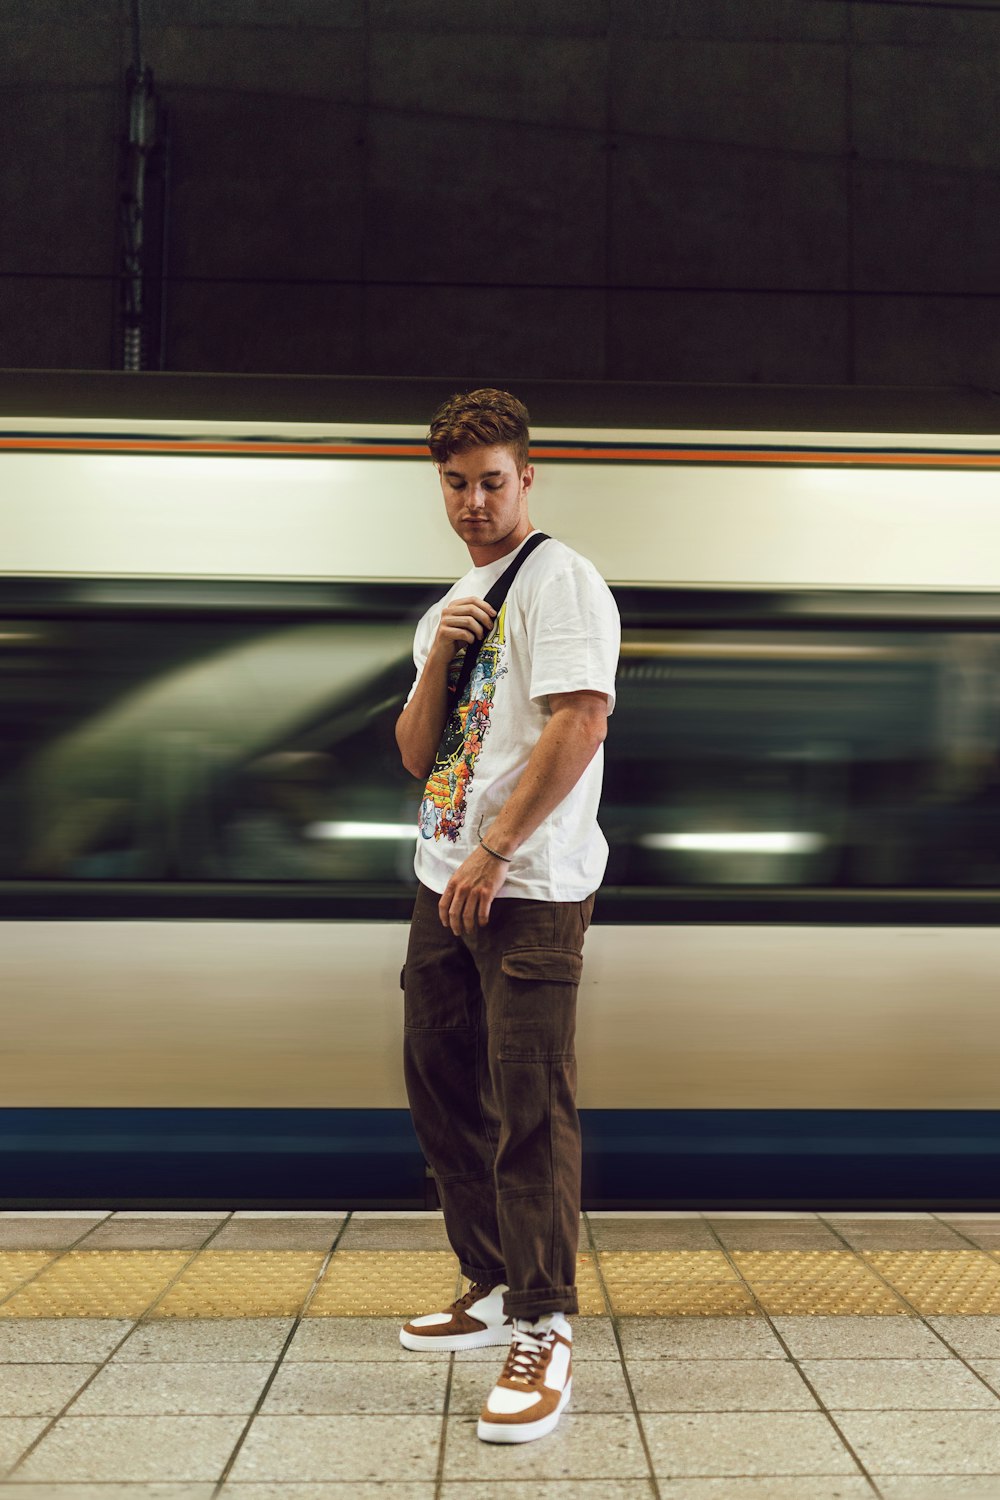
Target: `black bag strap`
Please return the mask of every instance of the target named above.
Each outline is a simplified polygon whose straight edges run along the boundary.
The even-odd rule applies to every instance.
[[[534,550],[550,537],[547,533],[533,532],[521,548],[514,560],[493,584],[485,597],[485,601],[498,613],[520,568]],[[453,707],[461,702],[461,695],[470,679],[485,636],[475,640],[467,646],[458,675],[453,684],[449,684],[449,705]]]

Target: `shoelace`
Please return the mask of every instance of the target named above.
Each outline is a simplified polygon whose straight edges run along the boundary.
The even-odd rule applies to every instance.
[[[468,1310],[473,1303],[485,1297],[494,1289],[491,1285],[485,1284],[473,1283],[467,1292],[455,1301],[452,1305],[453,1309]]]
[[[552,1329],[542,1333],[535,1334],[525,1330],[515,1328],[510,1349],[503,1374],[503,1378],[528,1385],[533,1384],[539,1372],[539,1363],[553,1337]]]

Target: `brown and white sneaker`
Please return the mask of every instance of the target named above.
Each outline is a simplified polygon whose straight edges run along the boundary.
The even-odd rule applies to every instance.
[[[569,1322],[561,1312],[534,1321],[519,1319],[515,1320],[510,1350],[501,1376],[482,1409],[477,1430],[480,1440],[497,1443],[521,1443],[545,1436],[553,1430],[570,1399],[572,1386],[571,1352],[572,1336]]]
[[[512,1321],[504,1314],[503,1297],[508,1288],[505,1283],[493,1286],[483,1283],[473,1283],[465,1294],[452,1303],[447,1310],[415,1318],[406,1323],[400,1331],[400,1343],[410,1350],[448,1352],[509,1343],[512,1332]]]

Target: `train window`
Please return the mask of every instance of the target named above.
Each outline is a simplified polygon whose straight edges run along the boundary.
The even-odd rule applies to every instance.
[[[350,887],[412,885],[412,843],[420,789],[399,764],[392,729],[411,677],[412,618],[393,617],[252,619],[221,614],[0,620],[0,877],[8,880],[314,882]],[[609,730],[601,821],[612,848],[606,884],[624,887],[982,887],[1000,885],[1000,634],[866,627],[831,630],[625,629],[617,706]]]
[[[618,699],[609,734],[602,819],[612,851],[606,883],[625,886],[973,887],[1000,883],[1000,636],[864,629],[820,632],[624,631]]]
[[[399,763],[391,727],[412,677],[411,625],[348,621],[245,623],[179,618],[168,620],[12,622],[0,626],[0,873],[6,879],[296,881],[412,881],[406,834],[415,827],[416,787]]]

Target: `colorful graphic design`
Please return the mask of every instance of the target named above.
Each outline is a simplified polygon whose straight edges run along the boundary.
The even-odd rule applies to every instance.
[[[490,633],[483,644],[461,701],[451,711],[425,791],[419,814],[419,831],[422,838],[456,842],[465,821],[468,797],[474,776],[476,763],[489,729],[497,682],[504,676],[506,602],[504,602]],[[450,678],[456,681],[462,661],[459,656],[451,663]]]

